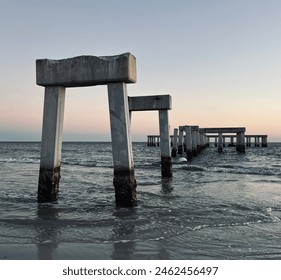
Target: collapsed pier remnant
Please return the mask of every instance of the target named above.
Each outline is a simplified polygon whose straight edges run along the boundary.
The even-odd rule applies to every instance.
[[[237,142],[236,146],[236,150],[239,152],[244,153],[245,151],[245,134],[246,128],[244,127],[225,127],[223,128],[201,128],[199,129],[201,133],[205,133],[218,135],[218,152],[222,152],[223,150],[223,134],[230,133],[236,133]]]
[[[147,138],[154,143],[155,143],[154,139],[157,139],[158,146],[160,145],[161,161],[161,171],[162,177],[172,177],[172,168],[170,147],[169,124],[169,119],[168,110],[172,110],[172,99],[170,95],[156,95],[154,96],[143,96],[129,97],[129,108],[130,112],[137,111],[146,111],[157,110],[159,113],[159,128],[160,136],[151,137]],[[159,143],[160,138],[160,144]]]
[[[108,95],[112,143],[114,170],[114,178],[113,183],[115,190],[116,205],[122,207],[131,207],[137,205],[136,192],[136,188],[137,184],[135,178],[130,129],[129,107],[128,103],[127,88],[126,83],[136,83],[136,59],[131,53],[125,53],[120,55],[96,57],[97,56],[81,56],[60,60],[40,59],[36,60],[36,83],[41,86],[45,86],[45,92],[42,135],[40,167],[38,189],[38,202],[48,202],[57,200],[59,187],[63,123],[65,92],[65,87],[77,87],[86,86],[107,85],[108,89]]]

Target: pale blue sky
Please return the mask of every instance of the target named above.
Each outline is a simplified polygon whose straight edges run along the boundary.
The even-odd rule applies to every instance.
[[[231,126],[246,126],[248,134],[268,134],[271,141],[281,141],[280,121],[281,85],[281,1],[273,0],[175,0],[171,1],[159,0],[76,0],[0,0],[0,55],[1,59],[0,74],[0,140],[40,140],[41,134],[44,88],[35,84],[35,60],[39,58],[49,58],[58,59],[86,54],[91,55],[112,55],[129,52],[137,57],[138,80],[136,84],[127,86],[129,95],[171,94],[173,99],[173,109],[170,113],[171,130],[178,125],[196,124],[202,127]],[[110,134],[106,86],[100,87],[67,89],[64,129],[64,140],[110,140]],[[132,123],[133,140],[145,140],[147,134],[158,134],[157,112],[134,113]]]

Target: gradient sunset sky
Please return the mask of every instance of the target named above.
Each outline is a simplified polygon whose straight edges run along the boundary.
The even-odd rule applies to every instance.
[[[275,0],[74,0],[0,0],[0,54],[1,58],[0,73],[0,141],[41,140],[44,88],[36,85],[35,78],[35,60],[41,58],[59,59],[83,55],[107,56],[130,52],[137,58],[137,83],[128,85],[129,96],[164,94],[172,94],[173,108],[170,112],[171,135],[174,127],[191,124],[203,127],[217,127],[246,126],[246,134],[269,134],[269,141],[281,141],[281,0]],[[68,141],[110,141],[110,128],[106,85],[97,87],[66,89],[66,97],[63,140]],[[146,134],[158,134],[158,112],[134,112],[132,120],[132,129],[133,141],[146,140]]]

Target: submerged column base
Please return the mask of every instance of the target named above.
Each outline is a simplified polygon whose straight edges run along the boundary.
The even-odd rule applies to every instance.
[[[136,180],[134,175],[134,171],[114,171],[114,177],[113,184],[115,189],[115,193],[116,205],[119,207],[128,207],[126,208],[137,206],[136,188],[137,186]]]
[[[238,152],[245,153],[245,146],[243,145],[237,145],[236,148],[237,153]]]
[[[49,202],[56,201],[58,198],[60,175],[60,167],[55,167],[57,168],[50,168],[52,169],[46,168],[40,168],[39,176],[38,189],[37,200],[39,203],[44,202]]]
[[[192,151],[192,155],[195,156],[199,155],[198,154],[198,153],[197,149],[193,149]]]
[[[183,154],[183,148],[180,144],[180,146],[178,146],[178,154]]]
[[[161,173],[162,177],[172,177],[172,164],[171,157],[162,157],[161,160]]]
[[[193,155],[193,151],[191,150],[187,150],[186,153],[186,158],[188,159],[192,159]],[[196,153],[196,155],[197,155],[197,154]]]
[[[172,157],[176,157],[177,153],[177,149],[175,148],[173,148],[172,151]]]
[[[223,151],[223,149],[220,145],[218,148],[218,153],[222,153]]]

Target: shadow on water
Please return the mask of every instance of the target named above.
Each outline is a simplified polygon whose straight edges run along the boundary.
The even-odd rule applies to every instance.
[[[35,227],[36,231],[36,236],[37,256],[39,260],[48,260],[57,259],[58,239],[60,232],[58,229],[58,210],[54,204],[48,204],[38,204],[37,215],[38,222]]]
[[[135,238],[136,226],[134,222],[136,218],[137,214],[137,209],[118,209],[113,215],[117,218],[115,219],[112,231],[113,239],[114,239],[113,250],[111,257],[114,260],[123,259],[128,260],[134,258],[135,248]]]
[[[137,207],[132,209],[117,208],[113,215],[115,217],[112,229],[113,251],[110,257],[114,260],[150,259],[171,259],[170,253],[166,246],[165,241],[161,239],[160,233],[163,229],[159,231],[151,232],[151,228],[155,227],[155,223],[148,213],[144,214],[143,211],[148,211],[141,207]],[[173,191],[172,178],[161,178],[161,194],[168,194]],[[153,210],[157,211],[157,207],[152,209],[155,209]]]
[[[174,189],[173,185],[172,184],[172,178],[168,178],[170,177],[166,178],[161,178],[161,192],[165,194],[171,193]]]

